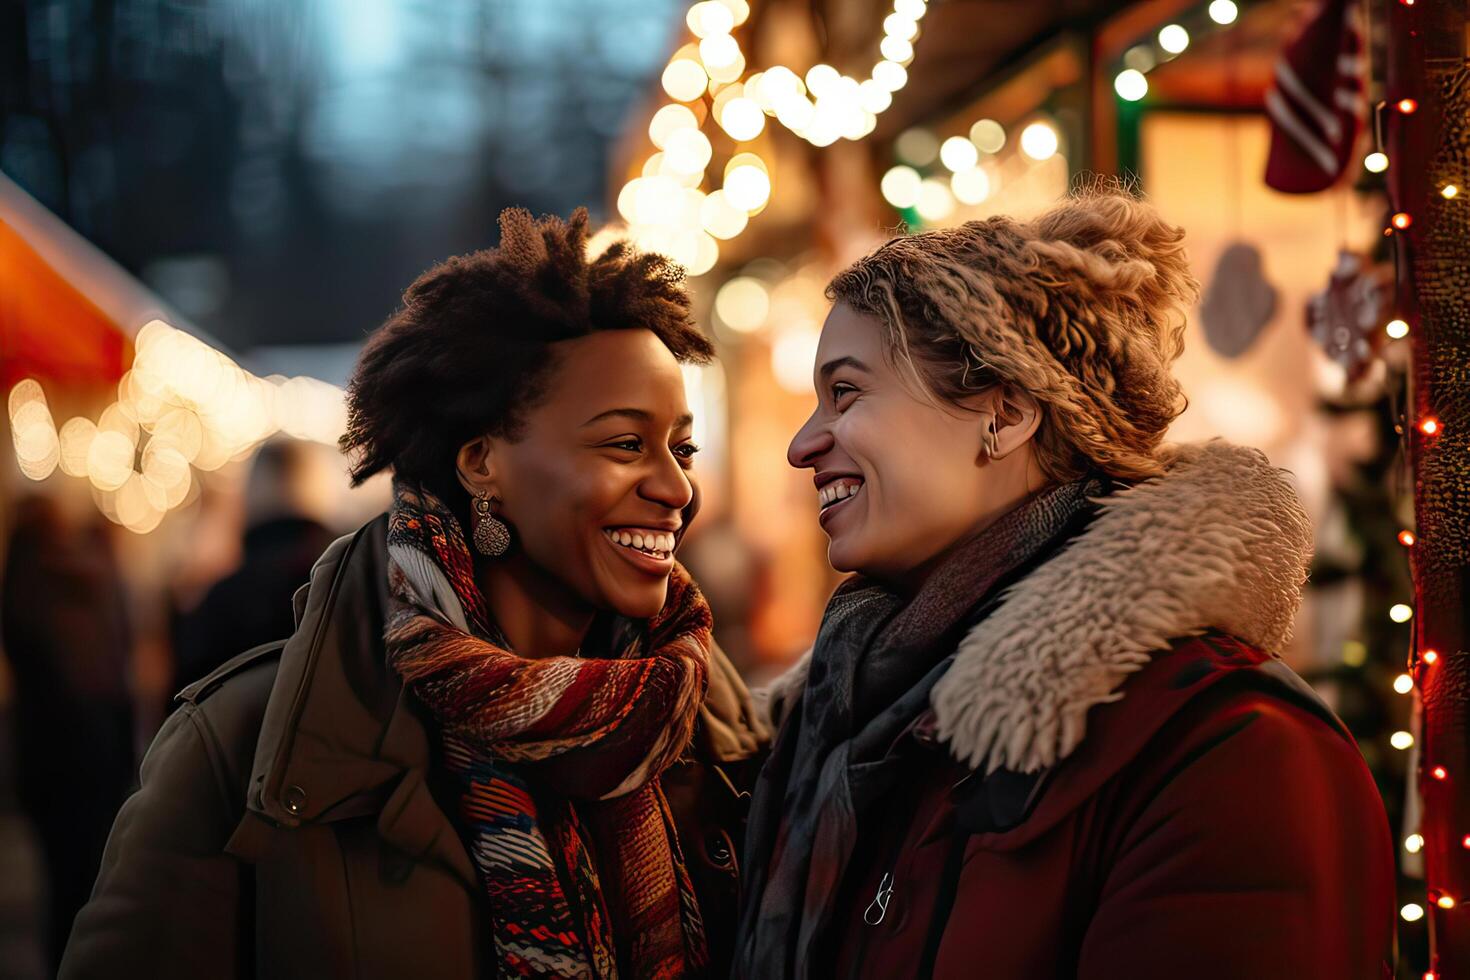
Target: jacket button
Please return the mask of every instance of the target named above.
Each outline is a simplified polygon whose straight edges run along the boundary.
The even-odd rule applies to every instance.
[[[304,810],[307,799],[305,791],[299,786],[291,785],[285,791],[282,798],[285,809],[293,815],[298,815]]]
[[[706,855],[714,866],[725,868],[730,866],[732,858],[732,853],[725,834],[721,831],[714,831],[707,835],[705,846]]]

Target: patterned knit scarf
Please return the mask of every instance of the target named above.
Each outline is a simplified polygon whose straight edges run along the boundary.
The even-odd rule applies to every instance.
[[[703,925],[658,775],[686,749],[706,689],[712,618],[704,598],[682,567],[675,565],[665,606],[631,642],[609,659],[523,658],[505,648],[474,579],[471,556],[456,518],[433,495],[396,485],[388,536],[393,611],[385,631],[389,663],[438,721],[446,766],[463,784],[458,816],[490,905],[499,976],[585,978],[672,978],[704,975],[709,965]]]

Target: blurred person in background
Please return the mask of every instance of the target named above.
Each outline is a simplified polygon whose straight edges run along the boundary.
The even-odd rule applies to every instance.
[[[18,502],[5,558],[0,633],[14,680],[18,794],[22,810],[34,824],[44,860],[48,911],[45,932],[52,974],[58,965],[75,915],[86,901],[101,862],[109,827],[134,782],[134,716],[130,684],[132,637],[123,584],[107,526],[98,516],[78,524],[50,497],[32,496]]]
[[[175,692],[212,672],[238,651],[290,636],[295,627],[292,599],[295,590],[308,582],[311,568],[335,537],[313,514],[311,481],[314,445],[280,438],[263,445],[252,462],[245,493],[246,523],[240,564],[233,572],[210,587],[196,606],[178,613],[174,626]]]
[[[249,651],[189,688],[144,760],[141,787],[119,814],[92,900],[79,916],[61,976],[474,978],[494,975],[669,977],[723,974],[728,967],[739,881],[734,846],[745,807],[722,769],[749,763],[766,739],[741,681],[712,641],[709,605],[672,556],[698,506],[691,425],[679,363],[710,358],[710,343],[693,325],[680,269],[620,242],[589,258],[585,209],[564,220],[504,211],[499,248],[447,260],[417,279],[399,311],[367,343],[349,389],[348,450],[356,482],[391,469],[396,483],[392,510],[332,545],[315,567],[290,640]]]
[[[1394,869],[1387,822],[1371,776],[1346,729],[1275,656],[1289,636],[1309,561],[1310,527],[1288,479],[1256,451],[1223,443],[1167,446],[1161,441],[1184,401],[1170,366],[1181,351],[1185,310],[1196,295],[1182,238],[1147,202],[1098,186],[1025,223],[1001,217],[893,239],[836,276],[813,370],[819,405],[789,446],[790,464],[812,470],[832,566],[853,574],[832,596],[811,654],[765,693],[779,731],[751,803],[736,976],[762,980],[815,977],[1194,978],[1292,977],[1377,978],[1392,973]]]

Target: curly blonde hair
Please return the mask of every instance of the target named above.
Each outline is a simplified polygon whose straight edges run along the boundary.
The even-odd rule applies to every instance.
[[[953,403],[997,385],[1012,386],[1036,398],[1044,414],[1036,439],[1039,462],[1050,480],[1071,480],[1094,468],[1121,480],[1159,476],[1166,462],[1161,447],[1164,433],[1187,404],[1170,366],[1182,351],[1186,309],[1197,299],[1199,286],[1187,267],[1182,230],[1165,222],[1154,207],[1112,183],[1082,188],[1041,216],[1024,222],[1000,216],[951,228],[893,238],[834,277],[826,295],[876,319],[884,326],[886,347],[896,363],[908,369],[930,395]]]

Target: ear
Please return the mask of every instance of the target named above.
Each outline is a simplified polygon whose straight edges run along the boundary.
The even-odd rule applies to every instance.
[[[990,458],[996,460],[1003,459],[1030,441],[1035,435],[1041,420],[1040,404],[1028,393],[1003,384],[986,394],[989,402],[984,410],[991,418],[982,417],[982,422],[993,426],[994,434]]]
[[[495,450],[494,441],[488,436],[482,435],[463,444],[456,455],[456,474],[461,484],[472,497],[483,493],[498,499],[497,485],[494,462]]]

